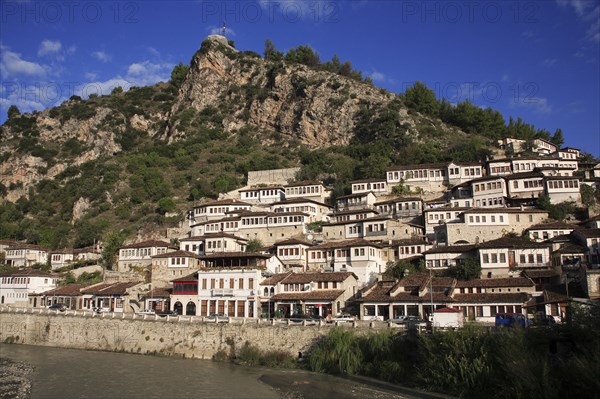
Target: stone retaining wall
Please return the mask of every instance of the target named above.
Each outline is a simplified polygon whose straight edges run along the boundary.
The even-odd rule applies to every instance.
[[[228,323],[202,322],[200,317],[176,317],[154,320],[154,316],[144,316],[112,314],[96,314],[70,311],[59,313],[33,310],[19,311],[3,309],[0,314],[0,342],[93,350],[119,351],[146,354],[157,354],[207,359],[212,358],[218,351],[224,351],[228,354],[236,351],[247,342],[263,350],[283,350],[295,356],[300,352],[306,352],[312,344],[331,329],[330,325],[313,325],[309,326],[278,324],[262,321],[237,319]]]

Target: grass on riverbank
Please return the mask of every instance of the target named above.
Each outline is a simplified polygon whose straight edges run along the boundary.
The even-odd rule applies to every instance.
[[[300,363],[288,352],[280,350],[262,350],[246,342],[236,353],[235,349],[230,351],[220,350],[212,359],[216,361],[230,361],[240,365],[251,366],[262,366],[272,368],[298,368]]]
[[[315,345],[308,358],[308,366],[312,371],[346,375],[362,375],[390,382],[449,394],[467,398],[578,398],[600,398],[600,386],[600,327],[597,323],[593,326],[582,323],[576,327],[562,326],[556,330],[538,329],[522,329],[486,330],[472,326],[456,331],[427,334],[402,334],[389,330],[365,335],[357,334],[352,330],[336,328]]]

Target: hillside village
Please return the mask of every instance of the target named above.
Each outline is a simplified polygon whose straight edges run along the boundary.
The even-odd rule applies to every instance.
[[[550,211],[541,207],[542,199],[551,206],[567,202],[582,206],[581,188],[587,186],[600,191],[600,164],[581,162],[578,148],[562,148],[539,138],[532,143],[533,155],[521,154],[527,142],[506,137],[498,142],[497,156],[483,164],[454,162],[391,167],[382,178],[352,181],[352,193],[330,202],[330,189],[319,181],[295,181],[296,168],[248,172],[248,186],[223,194],[218,200],[199,203],[189,210],[180,229],[173,229],[164,240],[133,242],[118,249],[113,271],[92,265],[100,258],[100,246],[52,251],[42,247],[11,241],[0,242],[9,270],[0,276],[1,304],[12,306],[42,308],[58,302],[69,309],[89,309],[119,313],[146,312],[206,316],[218,314],[230,317],[259,318],[287,317],[299,313],[322,317],[350,312],[364,320],[387,320],[410,314],[426,320],[434,310],[448,307],[461,310],[468,321],[493,322],[496,314],[508,312],[564,318],[570,301],[583,302],[600,299],[600,217],[589,207],[584,220],[559,221],[550,219]],[[41,271],[30,266],[49,263],[52,271],[69,269],[69,265],[83,266],[72,273],[102,271],[102,281],[92,284],[64,284],[64,274]]]

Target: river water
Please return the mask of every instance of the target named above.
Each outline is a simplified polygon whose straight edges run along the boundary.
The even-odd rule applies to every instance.
[[[128,354],[21,345],[0,344],[0,357],[34,369],[26,377],[31,384],[30,399],[41,399],[96,398],[100,399],[157,398],[163,399],[196,398],[208,399],[215,398],[240,399],[244,398],[269,399],[283,398],[287,399],[318,398],[336,399],[355,398],[384,399],[401,399],[410,397],[372,386],[327,375],[317,374],[299,370],[279,370],[245,367],[205,360],[185,359]],[[2,363],[4,377],[12,372]]]

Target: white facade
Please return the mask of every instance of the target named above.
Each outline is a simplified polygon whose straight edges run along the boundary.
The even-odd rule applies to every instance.
[[[255,318],[261,316],[258,310],[259,300],[259,284],[262,278],[261,270],[257,269],[249,269],[223,268],[215,269],[205,268],[198,272],[198,299],[199,308],[197,314],[201,316],[208,316],[215,313],[233,317]]]
[[[268,204],[284,200],[285,198],[285,191],[283,187],[279,186],[273,186],[269,187],[257,187],[239,190],[240,196],[242,201],[253,203]]]
[[[35,264],[46,264],[48,260],[48,249],[36,245],[22,244],[12,246],[7,249],[5,258],[7,265],[14,267],[29,267]]]
[[[0,304],[6,304],[18,306],[31,306],[35,307],[42,305],[38,304],[29,303],[29,295],[42,293],[56,287],[58,281],[58,277],[45,272],[30,270],[25,271],[9,272],[0,275]]]

